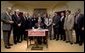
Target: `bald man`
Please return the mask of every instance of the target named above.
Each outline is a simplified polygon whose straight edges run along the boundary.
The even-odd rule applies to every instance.
[[[12,26],[10,25],[14,23],[13,22],[11,16],[12,9],[9,7],[6,9],[6,12],[3,12],[1,15],[1,20],[3,23],[2,27],[3,33],[3,37],[5,48],[10,49],[12,47],[9,47],[13,45],[12,44],[11,45],[9,41],[11,32]]]

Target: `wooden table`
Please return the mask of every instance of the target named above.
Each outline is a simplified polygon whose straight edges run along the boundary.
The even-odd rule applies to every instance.
[[[28,46],[28,39],[29,37],[45,37],[46,38],[45,41],[46,41],[46,47],[48,48],[48,29],[28,29],[28,30],[26,30],[26,34],[27,34],[27,48],[29,48],[30,45],[31,45],[31,40],[30,40],[30,45]],[[36,45],[38,44],[35,42]],[[36,41],[37,41],[37,40]]]

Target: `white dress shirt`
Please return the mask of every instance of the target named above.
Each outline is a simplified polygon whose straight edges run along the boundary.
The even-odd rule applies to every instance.
[[[62,21],[64,17],[63,15],[60,20]]]
[[[45,18],[45,22],[44,23],[48,26],[52,24],[52,19],[50,18]]]

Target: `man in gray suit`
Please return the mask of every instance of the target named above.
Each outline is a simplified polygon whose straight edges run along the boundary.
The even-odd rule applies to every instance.
[[[64,23],[64,27],[66,35],[66,43],[69,42],[71,43],[69,44],[73,44],[73,40],[72,33],[74,22],[74,17],[71,13],[71,11],[67,10],[66,13],[65,22]]]
[[[13,22],[11,18],[11,15],[10,14],[12,9],[9,7],[6,9],[6,12],[3,12],[1,15],[1,21],[3,22],[2,27],[3,33],[3,37],[5,48],[9,49],[10,48],[12,47],[9,47],[13,45],[9,43],[10,36],[12,27],[11,26],[11,25]]]

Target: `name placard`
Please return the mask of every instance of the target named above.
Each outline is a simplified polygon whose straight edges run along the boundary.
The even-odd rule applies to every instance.
[[[31,29],[33,30],[28,30],[28,36],[45,36],[45,31],[49,31],[45,29],[46,30],[42,29],[42,30],[35,29]]]

